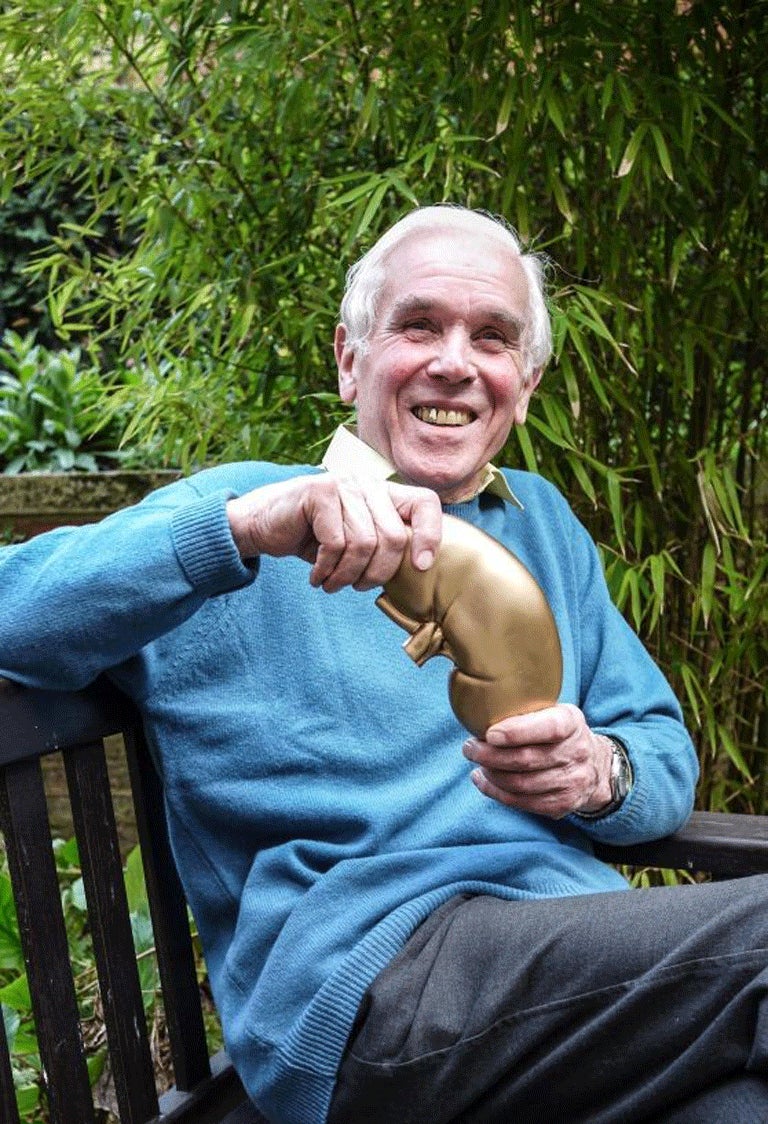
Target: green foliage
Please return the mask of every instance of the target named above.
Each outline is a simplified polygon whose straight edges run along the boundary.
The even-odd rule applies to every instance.
[[[117,448],[124,428],[119,417],[105,430],[101,409],[104,387],[94,364],[83,365],[80,348],[50,350],[36,342],[33,333],[23,336],[9,330],[4,334],[0,348],[0,471],[9,474],[24,472],[82,470],[92,472],[126,458]]]
[[[47,190],[39,183],[20,183],[13,189],[4,191],[0,211],[0,333],[9,328],[19,331],[34,331],[39,339],[48,346],[55,347],[57,340],[51,324],[47,306],[47,280],[44,275],[30,275],[26,268],[31,257],[43,247],[50,248],[60,226],[66,222],[77,222],[88,217],[88,201],[73,198],[69,181],[60,181]]]
[[[765,809],[768,743],[766,569],[767,459],[765,231],[767,227],[765,0],[663,0],[522,3],[517,0],[380,0],[374,5],[231,0],[118,1],[30,0],[1,13],[3,182],[11,188],[71,184],[86,217],[62,224],[32,266],[49,283],[51,317],[61,335],[85,336],[117,383],[113,408],[126,411],[132,437],[187,465],[240,455],[310,461],[331,426],[331,337],[346,264],[412,204],[450,199],[504,213],[533,244],[559,261],[550,271],[557,355],[524,429],[512,435],[506,458],[542,472],[562,486],[602,545],[611,590],[673,680],[701,749],[703,806]]]

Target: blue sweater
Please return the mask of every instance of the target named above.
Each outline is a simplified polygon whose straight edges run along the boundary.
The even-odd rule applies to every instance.
[[[461,748],[465,735],[447,704],[447,660],[417,668],[402,650],[403,632],[374,606],[375,592],[327,594],[308,585],[308,566],[299,560],[264,557],[251,569],[240,561],[225,521],[225,500],[262,484],[314,469],[247,463],[213,469],[157,492],[140,504],[91,527],[61,529],[0,551],[0,673],[29,685],[77,688],[105,670],[140,704],[165,786],[170,831],[179,869],[199,927],[229,1051],[254,1101],[276,1122],[307,1124],[324,1120],[346,1038],[364,990],[431,910],[460,891],[524,899],[624,888],[620,875],[593,857],[589,840],[636,841],[659,836],[680,826],[691,810],[697,762],[670,688],[609,599],[596,549],[558,492],[535,474],[506,472],[524,511],[489,495],[446,508],[506,543],[533,573],[547,594],[559,631],[565,664],[561,700],[580,705],[593,729],[618,735],[628,747],[636,784],[619,812],[594,822],[547,819],[515,811],[482,797],[470,781]]]

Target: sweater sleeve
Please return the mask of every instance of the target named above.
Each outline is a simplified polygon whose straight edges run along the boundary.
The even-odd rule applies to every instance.
[[[109,668],[116,666],[193,614],[206,598],[239,588],[253,581],[255,569],[242,563],[229,531],[225,504],[235,493],[219,487],[209,488],[197,478],[163,488],[135,506],[116,513],[97,524],[56,529],[22,544],[0,548],[0,675],[34,686],[67,689],[81,688]]]
[[[569,540],[573,564],[579,583],[577,603],[580,656],[580,704],[589,725],[595,732],[615,736],[626,746],[633,772],[633,787],[617,812],[594,821],[572,816],[572,821],[591,837],[606,842],[629,843],[658,838],[679,828],[687,819],[693,807],[698,768],[696,752],[684,724],[681,709],[665,677],[610,598],[597,548],[584,528],[572,517]]]

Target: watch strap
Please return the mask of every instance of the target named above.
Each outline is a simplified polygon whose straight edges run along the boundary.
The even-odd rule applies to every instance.
[[[620,739],[608,734],[603,734],[613,744],[610,776],[611,800],[607,805],[593,812],[581,812],[575,813],[581,818],[592,821],[602,819],[616,811],[620,808],[633,785],[633,776],[632,767],[626,747]]]

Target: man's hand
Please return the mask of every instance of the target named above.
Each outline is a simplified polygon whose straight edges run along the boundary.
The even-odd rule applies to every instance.
[[[489,728],[484,739],[470,738],[463,747],[465,756],[479,766],[472,774],[472,780],[482,793],[502,803],[524,811],[559,818],[573,812],[596,812],[611,802],[610,776],[613,745],[609,739],[592,731],[580,709],[570,704],[560,704],[537,712],[508,718]]]
[[[309,581],[330,593],[349,585],[360,591],[384,584],[397,570],[410,537],[413,565],[424,571],[432,564],[440,541],[442,513],[438,495],[427,489],[380,481],[341,479],[325,473],[298,477],[259,488],[226,504],[233,537],[243,559],[265,554],[281,557],[295,555],[313,564]]]

